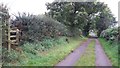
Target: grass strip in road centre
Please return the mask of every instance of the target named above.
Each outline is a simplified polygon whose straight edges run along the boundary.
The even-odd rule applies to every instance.
[[[95,40],[92,40],[86,49],[85,53],[84,53],[75,65],[76,66],[95,66]]]

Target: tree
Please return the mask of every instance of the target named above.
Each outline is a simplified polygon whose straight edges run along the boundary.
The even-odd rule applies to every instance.
[[[107,6],[104,8],[103,9],[96,17],[96,28],[98,31],[98,36],[100,36],[100,34],[103,30],[107,29],[107,28],[115,23],[115,21],[114,23],[115,19],[112,14],[109,8]]]
[[[46,4],[48,11],[49,9],[48,15],[53,18],[69,27],[71,31],[72,29],[74,32],[74,28],[77,28],[82,30],[84,35],[87,36],[90,29],[94,27],[95,30],[95,28],[101,31],[98,34],[103,30],[106,29],[108,24],[109,27],[111,20],[112,16],[109,9],[108,8],[106,4],[99,2],[52,2],[54,3],[50,3]],[[100,27],[96,27],[100,24],[103,25],[103,26],[101,27]],[[103,27],[104,25],[105,26],[106,26],[104,29],[102,27]],[[104,24],[101,23],[103,22]],[[99,20],[99,23],[98,22]]]

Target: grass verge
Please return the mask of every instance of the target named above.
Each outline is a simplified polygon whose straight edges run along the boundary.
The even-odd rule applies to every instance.
[[[64,59],[70,52],[71,54],[71,51],[75,49],[83,40],[84,39],[76,38],[69,38],[69,42],[71,43],[66,43],[63,45],[57,46],[51,49],[50,50],[40,54],[40,57],[34,58],[35,59],[30,59],[26,65],[36,65],[39,66],[37,65],[42,66],[54,66],[56,64],[60,61]]]
[[[109,42],[111,41],[106,41],[105,39],[101,38],[99,38],[100,43],[101,43],[104,50],[107,55],[111,61],[112,65],[114,66],[118,66],[118,44],[114,42],[114,43]]]
[[[95,40],[92,40],[91,42],[86,49],[85,53],[83,54],[76,64],[76,66],[95,66],[95,49],[94,51],[95,47]]]
[[[84,39],[84,42],[87,38],[76,37],[72,38],[73,37],[69,38],[67,39],[69,39],[69,43],[66,42],[64,38],[60,37],[63,39],[57,40],[46,40],[42,42],[42,46],[41,43],[36,43],[38,44],[32,43],[23,44],[25,45],[23,47],[22,45],[23,53],[19,55],[15,55],[15,54],[13,55],[17,56],[15,57],[19,59],[19,61],[8,62],[10,63],[6,65],[13,66],[19,66],[17,65],[22,66],[53,66],[58,63],[58,62],[62,60],[70,53],[79,46],[79,44],[83,42]],[[14,58],[12,53],[11,55],[11,58],[9,59],[12,59]],[[14,59],[14,60],[18,60],[16,59]],[[57,42],[54,42],[55,41]]]

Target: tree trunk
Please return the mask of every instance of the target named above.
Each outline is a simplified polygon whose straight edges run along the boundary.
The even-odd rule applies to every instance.
[[[97,35],[99,38],[101,33],[102,31],[102,30],[98,30]]]

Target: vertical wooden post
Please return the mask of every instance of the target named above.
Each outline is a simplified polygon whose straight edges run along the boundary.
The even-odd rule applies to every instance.
[[[3,19],[2,22],[3,29],[2,30],[2,42],[5,43],[6,43],[7,40],[8,43],[7,48],[8,46],[8,49],[9,53],[11,48],[10,39],[10,26],[9,17],[10,19],[9,14],[5,13],[0,11],[0,16],[1,14],[3,18],[1,19]],[[7,38],[6,34],[7,35],[9,36]],[[7,34],[6,33],[7,31]]]
[[[12,51],[11,50],[11,46],[10,37],[10,22],[8,18],[7,22],[8,26],[8,52]]]
[[[19,42],[19,31],[20,30],[16,29],[16,40],[18,44]]]

